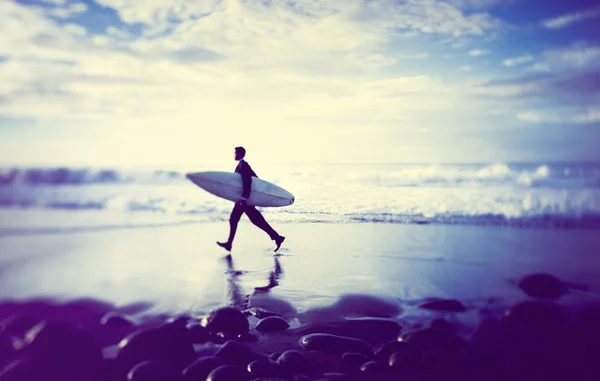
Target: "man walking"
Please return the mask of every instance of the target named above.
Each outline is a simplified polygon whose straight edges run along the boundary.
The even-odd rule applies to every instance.
[[[252,223],[267,233],[271,239],[275,241],[276,245],[275,252],[279,249],[285,238],[277,233],[266,221],[260,212],[253,206],[245,204],[250,196],[252,180],[252,177],[258,177],[247,162],[244,159],[246,152],[243,147],[235,147],[235,160],[239,162],[235,170],[236,173],[240,173],[242,178],[243,190],[240,200],[236,202],[229,219],[230,225],[230,233],[227,242],[217,242],[218,245],[231,252],[232,245],[239,221],[243,213],[246,213]]]

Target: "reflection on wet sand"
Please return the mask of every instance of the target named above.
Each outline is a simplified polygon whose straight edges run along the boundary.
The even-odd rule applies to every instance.
[[[231,306],[241,309],[246,309],[250,295],[242,292],[239,281],[239,276],[244,274],[244,271],[242,271],[235,269],[233,257],[229,254],[224,258],[227,265],[227,294],[228,300]],[[273,269],[269,274],[267,279],[268,284],[264,286],[255,287],[252,295],[268,293],[273,288],[279,285],[279,281],[283,272],[278,256],[274,256],[274,265]]]

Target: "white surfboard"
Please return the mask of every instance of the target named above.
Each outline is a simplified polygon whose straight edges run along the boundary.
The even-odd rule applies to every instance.
[[[206,191],[216,196],[235,202],[241,198],[243,189],[241,174],[230,172],[206,171],[205,172],[187,173],[186,177],[195,184]],[[267,207],[277,207],[288,206],[294,203],[294,197],[291,193],[280,187],[274,184],[253,176],[252,180],[250,196],[246,203],[249,205]]]

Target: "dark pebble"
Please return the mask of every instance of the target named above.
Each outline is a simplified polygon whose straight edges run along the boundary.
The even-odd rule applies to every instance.
[[[27,331],[40,322],[35,319],[29,317],[23,316],[9,316],[0,322],[0,333],[4,333],[10,336],[17,337],[23,337]]]
[[[180,371],[196,359],[196,354],[186,328],[181,324],[174,322],[165,324],[157,328],[152,328],[139,330],[132,333],[123,339],[119,344],[119,349],[117,358],[124,369],[129,369],[133,366],[145,360],[158,360],[166,362]]]
[[[553,331],[560,331],[565,329],[568,320],[567,315],[562,308],[554,304],[536,301],[526,301],[516,304],[507,311],[503,320],[506,325],[514,329],[532,332],[535,331],[542,331],[550,334]]]
[[[12,359],[15,353],[12,342],[10,336],[4,333],[0,332],[0,370],[2,366]]]
[[[192,381],[205,380],[212,371],[217,368],[226,364],[221,358],[214,356],[208,356],[199,358],[194,362],[184,369],[182,373],[182,381]]]
[[[293,380],[294,381],[314,381],[314,379],[308,376],[304,375],[294,375]]]
[[[368,361],[368,357],[360,353],[348,352],[343,354],[340,363],[340,368],[343,373],[348,374],[355,374],[359,373],[362,365],[363,364]]]
[[[393,341],[385,344],[378,350],[375,353],[374,357],[376,360],[383,361],[387,362],[389,359],[392,353],[397,352],[402,352],[406,350],[407,344],[404,342],[397,341]]]
[[[228,341],[216,352],[215,356],[219,357],[224,360],[228,364],[238,365],[245,368],[248,364],[256,359],[255,354],[244,344],[237,341]]]
[[[203,344],[211,340],[210,334],[208,329],[198,323],[191,323],[186,326],[188,333],[190,339],[193,344]]]
[[[526,293],[530,297],[552,301],[559,299],[562,296],[567,293],[568,289],[564,283],[554,276],[549,274],[530,274],[521,279],[518,283],[518,287]]]
[[[400,352],[395,352],[390,355],[388,363],[391,368],[400,370],[404,370],[413,369],[419,366],[420,362],[418,355],[414,353],[409,351],[404,350]]]
[[[207,319],[206,327],[211,333],[224,332],[228,332],[237,336],[248,332],[249,328],[249,324],[246,318],[242,312],[234,308],[228,307],[218,309],[212,312]]]
[[[419,306],[419,308],[424,309],[436,311],[451,312],[463,312],[467,309],[462,303],[456,300],[452,299],[439,299],[441,300],[436,300],[429,302],[424,303]]]
[[[245,369],[238,366],[228,365],[224,365],[212,370],[206,380],[207,381],[247,381],[251,380],[251,376]]]
[[[326,373],[320,378],[316,381],[353,381],[353,379],[346,375],[342,373],[329,372],[331,373]]]
[[[370,361],[363,364],[360,369],[365,375],[375,375],[383,373],[388,370],[389,370],[389,365],[386,363],[379,361]]]
[[[242,334],[237,336],[237,338],[239,341],[246,342],[254,342],[258,341],[258,337],[256,335],[249,333],[245,333],[247,334]]]
[[[282,371],[279,366],[265,359],[260,360],[256,360],[248,364],[248,371],[252,376],[257,377],[277,377],[282,375]]]
[[[219,349],[220,349],[221,345],[216,345],[212,343],[206,343],[203,345],[194,347],[195,353],[196,358],[214,356]]]
[[[300,352],[295,350],[288,350],[281,354],[276,363],[286,372],[291,374],[300,373],[307,371],[313,368],[313,365],[311,361],[307,356]]]
[[[89,331],[69,323],[49,322],[41,322],[34,326],[26,333],[25,338],[26,345],[23,349],[23,351],[43,359],[54,367],[58,368],[75,378],[88,378],[99,369],[102,359],[102,351],[100,346],[96,339]]]
[[[328,334],[315,333],[304,336],[300,339],[300,344],[305,348],[310,350],[314,349],[332,353],[356,352],[371,356],[373,352],[370,346],[362,340],[351,338]]]
[[[130,381],[172,381],[180,377],[177,371],[164,363],[149,360],[140,363],[133,367],[128,373],[127,378]]]
[[[238,337],[234,334],[230,332],[216,332],[218,333],[213,333],[210,338],[213,343],[218,344],[223,344],[228,341],[237,340]]]
[[[290,326],[285,320],[277,316],[270,316],[260,320],[255,329],[260,332],[275,332],[280,331],[287,330]]]
[[[406,334],[404,340],[407,343],[409,351],[414,352],[420,356],[429,351],[441,349],[457,349],[465,345],[464,341],[459,338],[454,334],[450,333],[445,330],[429,327],[425,328],[419,329]]]
[[[46,361],[42,357],[33,355],[24,355],[6,365],[0,372],[0,381],[28,381],[47,380],[60,381],[69,380],[64,375],[60,373],[60,369],[54,368]]]
[[[123,316],[110,312],[106,314],[101,318],[101,324],[106,326],[115,327],[132,327],[134,324]]]
[[[364,318],[356,318],[311,325],[298,331],[301,335],[305,335],[315,333],[321,333],[358,339],[375,344],[381,344],[398,338],[402,328],[398,322],[391,319],[370,317]]]
[[[98,370],[94,374],[91,378],[91,381],[122,381],[123,378],[119,368],[117,360],[112,358],[104,358]]]

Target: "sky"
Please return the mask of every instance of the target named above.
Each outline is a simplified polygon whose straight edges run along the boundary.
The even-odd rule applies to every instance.
[[[600,160],[600,7],[593,1],[501,0],[106,0],[0,0],[0,165],[202,165],[232,160],[234,146],[245,146],[248,161],[262,163],[330,163],[576,161]]]

